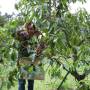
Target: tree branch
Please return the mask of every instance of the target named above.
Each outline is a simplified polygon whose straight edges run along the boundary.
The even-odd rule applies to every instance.
[[[58,87],[57,90],[61,90],[60,89],[62,85],[65,81],[67,77],[69,74],[69,72],[67,72],[64,78]]]
[[[82,75],[79,75],[77,71],[75,70],[70,72],[73,77],[74,75],[75,79],[77,79],[79,81],[83,80],[86,76],[84,72]]]

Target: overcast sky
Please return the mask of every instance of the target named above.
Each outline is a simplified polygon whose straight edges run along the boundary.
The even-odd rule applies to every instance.
[[[12,12],[18,13],[17,12],[14,7],[14,4],[18,1],[20,0],[0,0],[0,10],[2,13],[3,14],[7,12],[8,14],[12,14]],[[71,12],[74,13],[75,13],[78,7],[85,7],[89,13],[90,11],[90,0],[87,0],[87,3],[82,6],[82,4],[78,2],[77,3],[73,5],[72,3],[70,4],[71,8]]]
[[[14,7],[14,4],[18,1],[20,0],[0,0],[0,10],[2,13],[3,14],[7,12],[8,14],[12,14],[12,12],[16,12],[15,13],[17,12]]]
[[[87,0],[87,3],[84,3],[82,6],[82,3],[78,2],[75,4],[72,3],[70,4],[71,8],[71,12],[74,13],[75,13],[78,8],[85,8],[90,14],[90,0]]]

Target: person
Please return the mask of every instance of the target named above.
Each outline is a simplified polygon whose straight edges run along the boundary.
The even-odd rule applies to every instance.
[[[21,29],[16,32],[16,39],[20,42],[18,50],[18,59],[17,64],[18,62],[17,66],[19,66],[19,58],[25,57],[29,57],[28,48],[28,41],[30,38],[29,34],[28,34],[27,30],[23,29],[23,27],[21,27]],[[19,77],[18,82],[18,90],[25,90],[26,79],[22,79],[24,78],[22,77],[23,78]],[[28,90],[33,90],[34,88],[34,80],[27,79],[29,80],[27,80],[28,82]],[[18,71],[22,72],[20,70],[24,68],[24,67],[21,66],[19,69],[21,69]]]
[[[36,59],[35,58],[38,58],[42,52],[45,47],[44,44],[39,42],[40,43],[36,46],[38,47],[33,47],[37,45],[36,44],[37,42],[34,43],[33,41],[32,43],[30,42],[34,40],[31,38],[34,36],[35,36],[34,38],[36,37],[38,39],[37,37],[40,35],[42,35],[40,31],[36,30],[35,25],[34,25],[30,22],[25,24],[25,28],[21,28],[21,30],[18,30],[16,33],[16,38],[19,42],[18,55],[17,65],[19,68],[20,78],[19,76],[18,83],[18,90],[25,90],[26,78],[28,82],[28,90],[33,90],[34,88],[34,78],[33,78],[36,71],[35,66],[34,64],[30,63],[27,63],[29,64],[25,66],[25,65],[23,66],[19,65],[20,60],[25,57],[28,58],[32,57],[31,59],[31,62],[30,60],[29,58],[29,60],[31,63],[32,62]],[[29,72],[29,68],[32,67],[34,67],[31,69],[33,70]],[[37,59],[36,63],[38,60],[39,59]],[[35,44],[35,45],[33,45],[31,44]]]

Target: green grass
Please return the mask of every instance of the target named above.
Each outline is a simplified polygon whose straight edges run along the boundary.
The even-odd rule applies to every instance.
[[[49,75],[47,73],[45,76],[45,80],[35,80],[34,86],[34,90],[56,90],[56,89],[60,83],[61,80],[59,79],[50,79]],[[18,80],[15,85],[15,87],[13,87],[9,90],[18,90]],[[64,85],[66,88],[66,86],[71,84],[71,82],[75,83],[74,82],[73,80],[71,81],[70,79],[68,83],[67,81]],[[27,82],[26,84],[26,90],[27,90]],[[74,87],[73,86],[74,84],[70,86]]]
[[[35,80],[34,85],[34,90],[56,90],[56,89],[59,85],[63,79],[66,73],[63,69],[61,75],[59,79],[57,78],[50,78],[50,76],[47,72],[45,75],[45,80]],[[75,79],[71,74],[69,74],[65,82],[64,84],[63,82],[63,89],[60,90],[77,90],[77,87],[78,83]],[[87,85],[90,85],[90,75],[89,75],[85,78]],[[18,81],[17,79],[15,86],[10,89],[11,90],[18,90]],[[27,90],[27,82],[26,84],[26,90]]]
[[[49,76],[50,75],[46,75],[45,80],[40,81],[42,80],[35,80],[34,86],[34,90],[56,90],[56,89],[60,83],[61,80],[59,79],[57,80],[53,79],[51,80]],[[61,90],[78,90],[76,89],[77,87],[77,83],[74,78],[75,77],[73,77],[70,75],[69,75],[66,81],[63,85],[64,89]],[[13,87],[9,90],[18,90],[18,80],[15,85],[15,87]],[[87,80],[88,79],[89,80],[88,84],[90,84],[90,75],[85,79]],[[27,90],[27,82],[26,84],[26,90]]]

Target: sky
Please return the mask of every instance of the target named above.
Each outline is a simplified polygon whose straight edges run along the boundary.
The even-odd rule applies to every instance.
[[[76,4],[71,3],[70,6],[71,10],[69,10],[73,13],[74,13],[80,8],[85,8],[88,12],[89,14],[90,12],[90,0],[87,0],[87,3],[84,3],[82,6],[82,3],[78,2],[74,3]]]
[[[7,14],[12,14],[12,12],[17,13],[17,12],[14,7],[14,4],[20,0],[0,0],[0,12],[1,10],[2,14],[9,13]],[[86,10],[90,13],[90,0],[87,0],[87,3],[83,5],[82,4],[78,2],[75,4],[71,3],[70,6],[71,9],[69,10],[73,13],[77,12],[76,11],[79,7],[83,7],[87,9]]]
[[[14,4],[18,1],[20,0],[0,0],[0,12],[1,10],[2,14],[5,14],[7,11],[8,14],[12,14],[12,12],[18,13],[17,12],[14,7]]]

